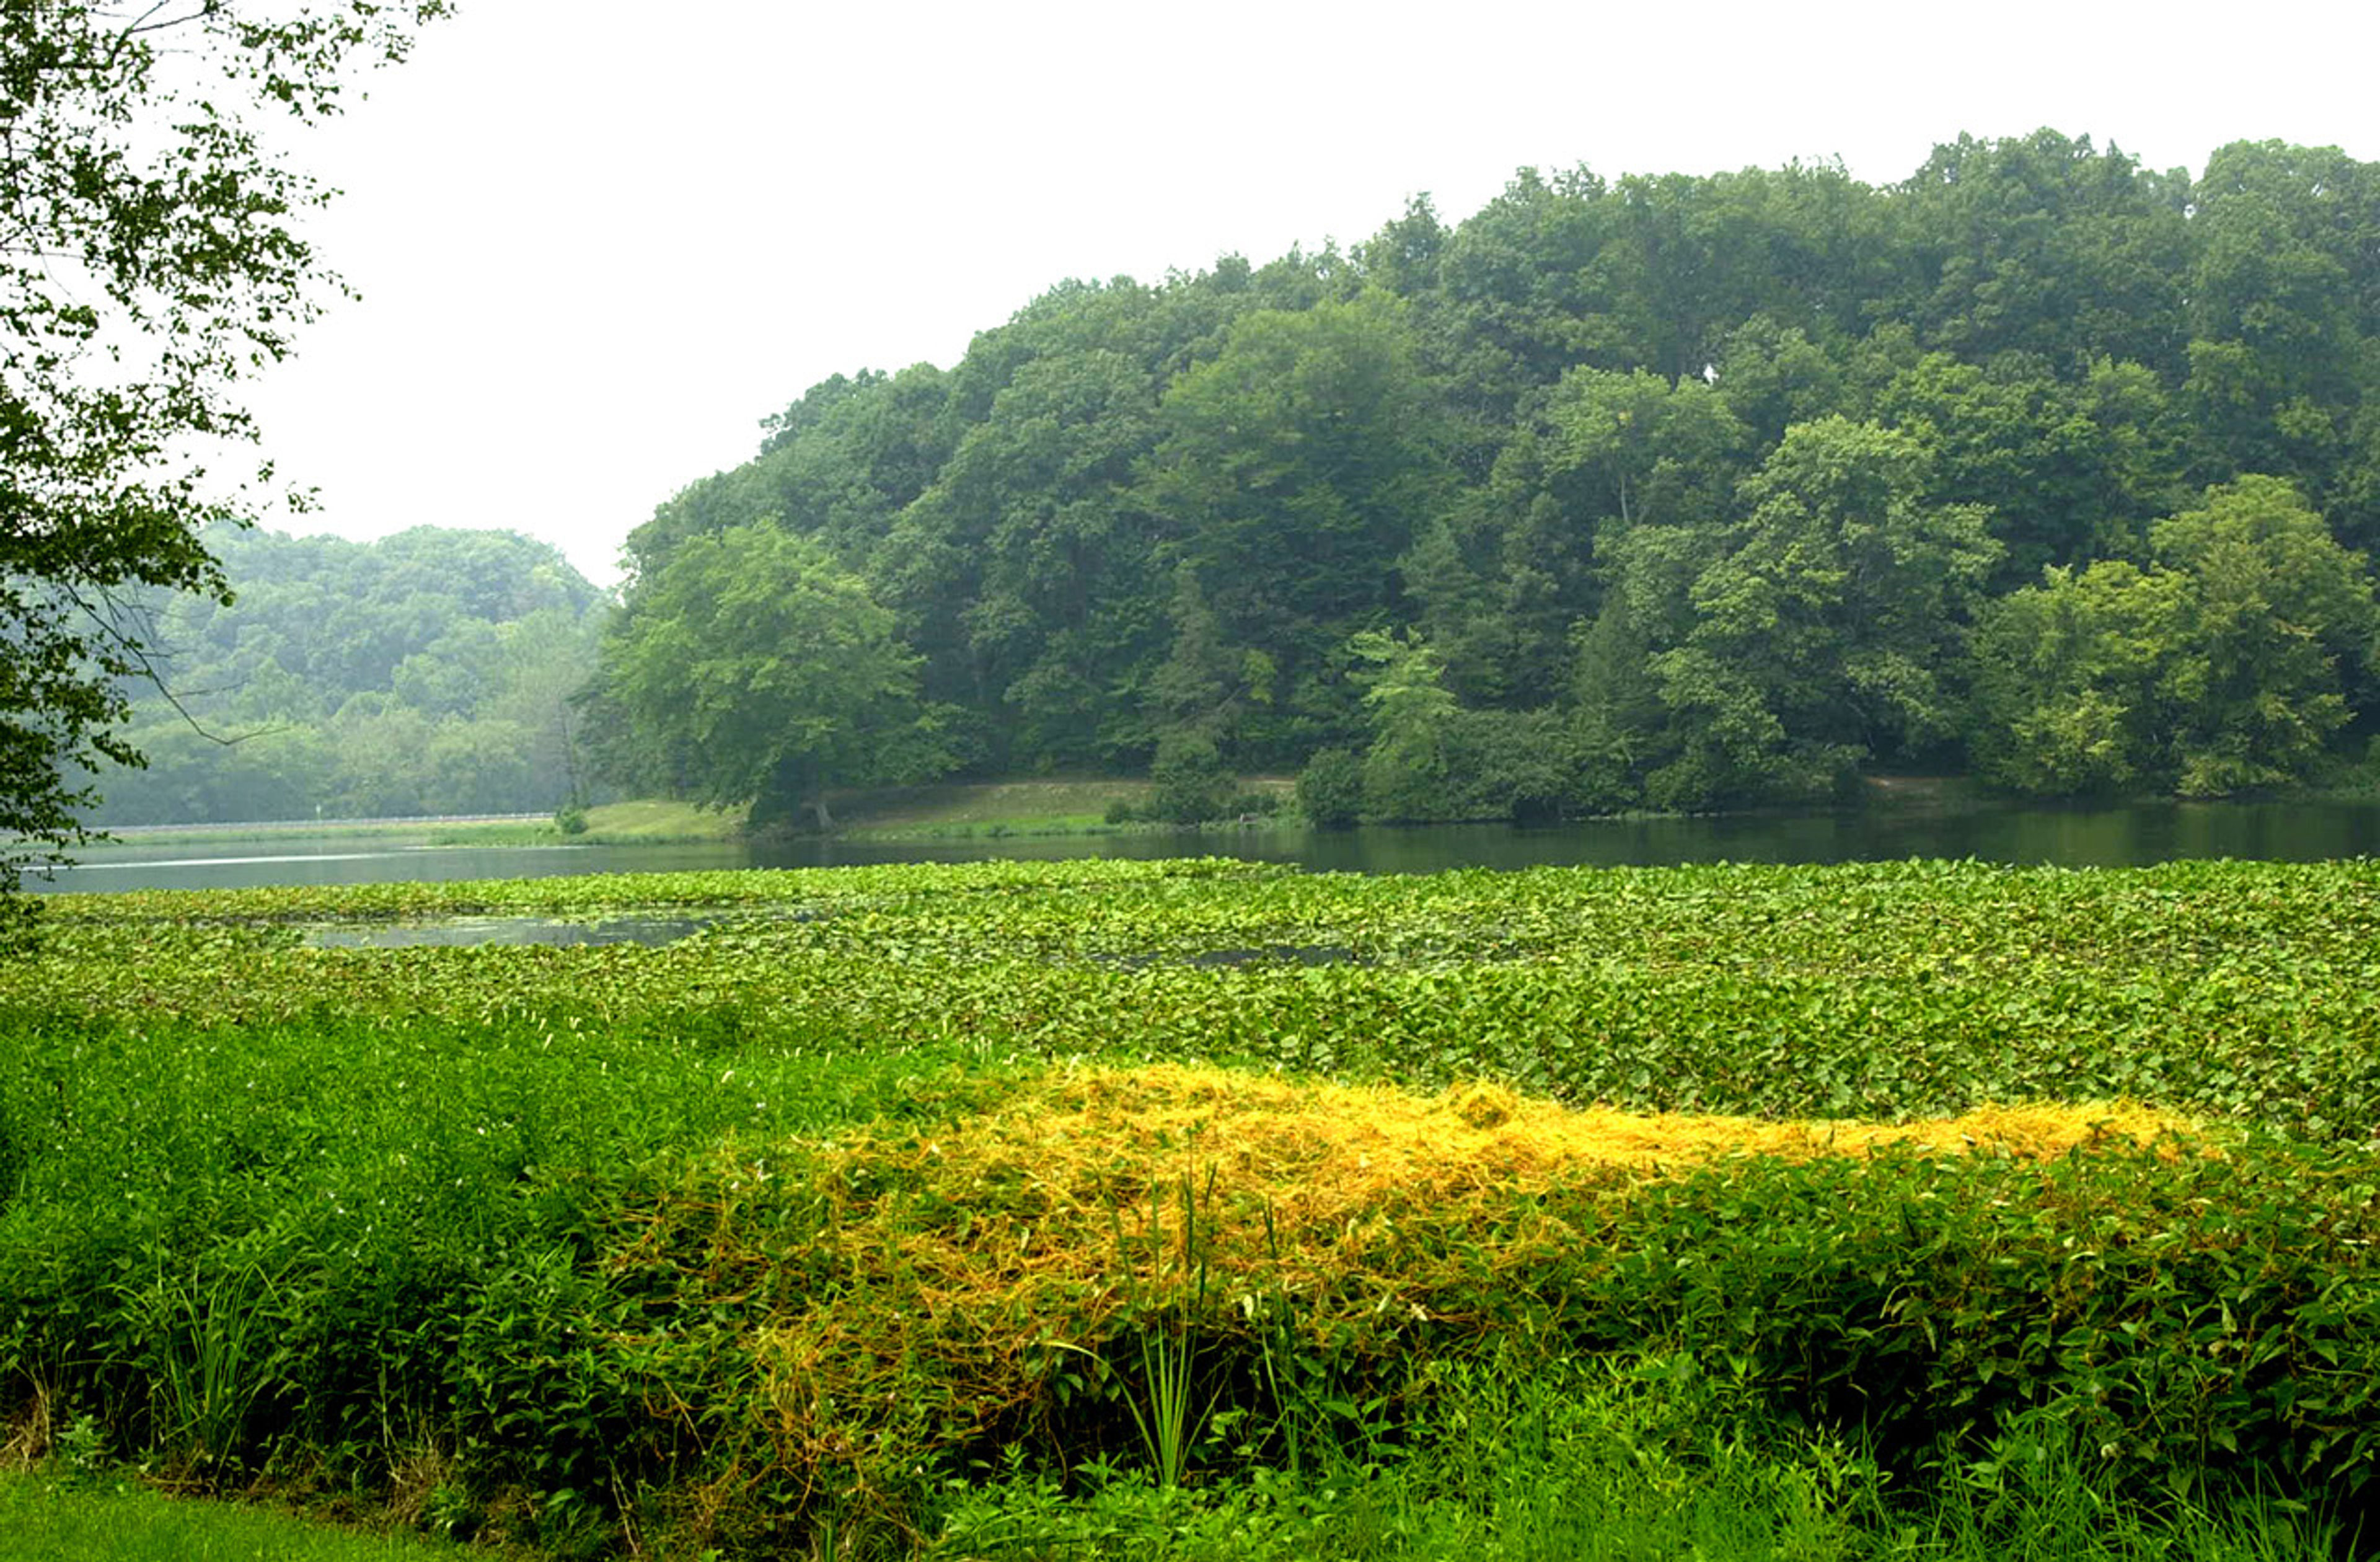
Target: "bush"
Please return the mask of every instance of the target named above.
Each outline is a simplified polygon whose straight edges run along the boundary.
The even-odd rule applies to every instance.
[[[1571,734],[1553,711],[1530,712],[1461,712],[1448,731],[1449,800],[1459,818],[1504,819],[1522,824],[1547,824],[1584,811],[1581,763]]]
[[[1278,814],[1283,804],[1276,793],[1255,790],[1244,790],[1232,795],[1226,805],[1226,816],[1236,819],[1269,818]]]
[[[2185,1147],[2106,1148],[2034,1165],[1990,1156],[1922,1157],[1902,1153],[1716,1166],[1641,1190],[1608,1226],[1608,1258],[1575,1293],[1581,1322],[1624,1337],[1665,1337],[1706,1359],[1741,1362],[1781,1408],[1817,1423],[1864,1427],[1880,1456],[1912,1469],[1947,1446],[1976,1454],[2016,1427],[2046,1419],[2073,1432],[2109,1472],[2180,1491],[2243,1470],[2291,1495],[2365,1486],[2380,1467],[2380,1357],[2370,1348],[2380,1293],[2372,1251],[2374,1153],[2362,1145],[2327,1151],[2262,1139],[2210,1155]]]
[[[1157,820],[1192,825],[1229,815],[1237,779],[1225,765],[1213,740],[1203,733],[1175,731],[1161,737],[1150,775],[1157,791],[1148,812]]]
[[[1453,781],[1441,753],[1414,746],[1395,746],[1375,743],[1362,762],[1364,812],[1372,816],[1395,823],[1421,823],[1463,817],[1463,811],[1453,803]]]
[[[1342,829],[1355,824],[1361,813],[1363,799],[1363,766],[1361,759],[1346,748],[1328,748],[1316,752],[1297,779],[1295,796],[1298,808],[1317,829]]]

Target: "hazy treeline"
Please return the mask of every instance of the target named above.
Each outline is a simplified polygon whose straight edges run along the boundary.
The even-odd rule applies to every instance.
[[[152,627],[162,688],[140,684],[132,739],[150,760],[148,769],[114,771],[103,779],[105,824],[133,824],[550,811],[570,797],[577,766],[571,696],[589,678],[607,599],[550,545],[512,532],[418,528],[373,543],[223,529],[206,535],[237,594],[229,606],[200,596],[159,597],[140,606]]]
[[[1307,768],[1317,808],[1407,817],[1721,804],[1825,795],[1867,767],[1966,768],[2022,792],[2166,789],[2211,794],[2301,780],[2358,747],[2374,702],[2372,583],[2362,556],[2380,527],[2380,165],[2275,142],[2226,146],[2196,181],[2049,132],[1946,145],[1904,183],[1871,188],[1832,165],[1665,177],[1522,173],[1485,209],[1451,226],[1423,199],[1364,243],[1166,278],[1062,284],[978,338],[956,366],[831,378],[773,419],[755,459],[685,489],[631,537],[625,606],[609,628],[591,736],[621,780],[783,812],[822,786],[944,773],[1154,767],[1184,810],[1212,799],[1226,770]]]

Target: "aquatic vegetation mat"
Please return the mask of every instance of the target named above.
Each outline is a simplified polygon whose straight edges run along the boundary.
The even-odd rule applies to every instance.
[[[2012,870],[1958,863],[1541,871],[1378,880],[1205,860],[939,865],[176,895],[56,897],[46,958],[0,964],[0,1025],[390,1023],[397,1017],[504,1034],[592,1026],[658,1048],[850,1055],[956,1049],[984,1059],[1207,1060],[1427,1085],[1485,1076],[1563,1100],[1639,1109],[1837,1118],[1950,1115],[1998,1100],[2129,1100],[2325,1139],[2358,1140],[2380,1118],[2380,865],[2184,863],[2137,871]],[[295,923],[345,922],[361,934],[419,917],[507,915],[595,922],[637,914],[705,922],[667,947],[303,949]]]

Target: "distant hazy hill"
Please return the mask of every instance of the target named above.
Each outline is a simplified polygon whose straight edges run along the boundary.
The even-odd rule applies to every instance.
[[[419,527],[370,544],[266,531],[211,533],[237,595],[229,607],[187,595],[152,604],[165,692],[138,685],[134,740],[151,760],[146,771],[115,771],[103,777],[103,823],[128,824],[551,810],[570,795],[575,762],[568,698],[588,677],[607,599],[551,546],[513,532]]]

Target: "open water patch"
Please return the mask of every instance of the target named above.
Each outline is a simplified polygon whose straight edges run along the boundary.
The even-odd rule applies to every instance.
[[[1181,966],[1197,969],[1228,969],[1257,966],[1301,966],[1315,967],[1377,963],[1374,958],[1347,946],[1272,944],[1197,950],[1093,954],[1087,958],[1092,964],[1127,970],[1137,970],[1164,966]]]
[[[472,917],[360,925],[352,923],[311,924],[300,930],[306,946],[326,948],[467,947],[487,946],[565,946],[628,944],[654,946],[674,943],[714,925],[717,916],[679,914],[668,916],[632,915],[591,921],[521,916]]]
[[[1268,964],[1296,965],[1313,967],[1372,963],[1352,948],[1342,946],[1272,944],[1261,946],[1211,949],[1189,956],[1184,963],[1200,968],[1224,968]]]

